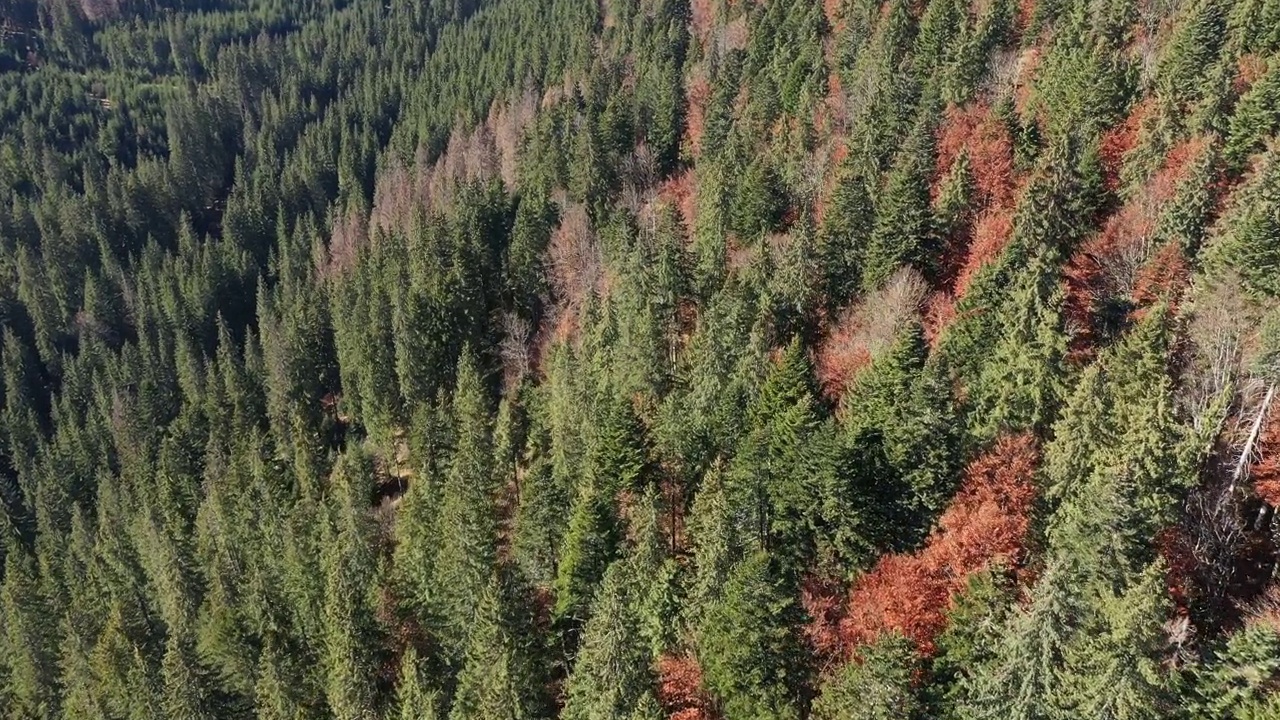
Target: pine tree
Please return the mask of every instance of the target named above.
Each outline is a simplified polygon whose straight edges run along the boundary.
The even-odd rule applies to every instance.
[[[726,493],[723,467],[717,463],[707,473],[702,480],[689,515],[688,528],[692,550],[691,575],[687,592],[685,611],[692,625],[700,624],[703,613],[707,612],[719,598],[729,573],[741,555],[744,538],[740,538],[735,527],[733,511]]]
[[[649,462],[645,432],[628,398],[609,395],[598,401],[594,423],[587,428],[584,475],[570,509],[569,522],[562,540],[555,583],[556,599],[555,614],[560,621],[580,621],[587,608],[592,592],[615,555],[619,541],[617,515],[614,503],[619,492],[641,489],[648,478]]]
[[[253,702],[255,715],[263,720],[293,720],[314,715],[318,710],[311,705],[317,704],[314,699],[306,698],[306,689],[298,684],[300,670],[289,655],[281,650],[275,641],[268,639],[259,659],[258,677],[253,689]],[[323,698],[319,702],[323,707]]]
[[[737,190],[733,193],[730,208],[730,226],[745,242],[749,242],[778,228],[785,210],[785,199],[780,181],[768,158],[762,155],[752,160],[742,173]]]
[[[658,658],[676,642],[676,621],[680,609],[677,589],[678,563],[670,557],[668,540],[664,535],[659,520],[662,510],[656,488],[649,486],[633,516],[631,536],[634,540],[627,561],[634,576],[646,580],[639,584],[640,589],[636,604],[641,633],[647,641],[653,658]]]
[[[555,578],[560,544],[566,524],[564,509],[569,503],[569,497],[563,484],[557,481],[552,466],[552,443],[545,420],[545,394],[535,391],[534,400],[529,409],[530,420],[525,452],[521,462],[523,472],[519,484],[519,502],[514,522],[513,553],[525,575],[539,585],[550,585]]]
[[[937,714],[944,718],[960,718],[963,701],[973,689],[975,680],[991,666],[1002,638],[1002,630],[1014,605],[1013,585],[1000,568],[993,568],[970,577],[963,591],[956,596],[947,614],[947,626],[936,641],[938,651],[934,658],[932,667],[933,685],[930,700]]]
[[[1001,637],[993,658],[975,667],[956,710],[956,717],[965,719],[992,718],[1009,718],[1019,720],[1046,720],[1057,717],[1063,705],[1058,685],[1058,674],[1066,644],[1077,625],[1074,619],[1080,607],[1072,589],[1064,586],[1069,570],[1059,565],[1050,565],[1036,585],[1028,608],[1011,615],[1001,629]]]
[[[570,507],[570,518],[561,544],[557,573],[554,584],[556,602],[554,612],[560,622],[578,625],[584,620],[593,589],[601,580],[614,557],[619,540],[612,496],[602,496],[602,490],[588,480]]]

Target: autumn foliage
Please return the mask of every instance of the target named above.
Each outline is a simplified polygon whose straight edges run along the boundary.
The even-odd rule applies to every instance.
[[[923,279],[915,271],[903,270],[891,277],[884,286],[857,303],[842,311],[817,348],[815,370],[823,395],[832,400],[839,400],[858,372],[867,367],[879,353],[890,346],[903,328],[918,318],[927,288]]]
[[[1103,136],[1100,143],[1100,158],[1102,163],[1104,182],[1108,190],[1114,191],[1119,187],[1120,175],[1125,157],[1137,144],[1142,124],[1150,112],[1152,104],[1149,100],[1135,105],[1123,122],[1107,131]]]
[[[1193,161],[1209,150],[1210,139],[1202,136],[1185,142],[1172,149],[1159,170],[1116,212],[1106,220],[1102,230],[1083,244],[1068,261],[1065,271],[1067,293],[1065,314],[1074,329],[1073,352],[1077,357],[1086,357],[1097,338],[1099,307],[1110,300],[1121,300],[1140,307],[1163,297],[1176,299],[1189,281],[1189,267],[1177,242],[1156,246],[1157,221],[1175,196]]]
[[[703,686],[702,670],[696,659],[686,653],[679,655],[665,655],[659,659],[657,666],[659,678],[658,697],[667,717],[671,720],[712,720],[716,718],[713,702]]]
[[[1007,125],[988,105],[977,103],[962,107],[950,106],[938,131],[934,189],[935,198],[944,179],[962,152],[967,154],[971,165],[979,206],[1005,205],[1012,201],[1014,190],[1014,164],[1012,139]]]
[[[1255,493],[1263,500],[1273,507],[1280,507],[1280,412],[1272,412],[1261,436],[1258,448],[1259,458],[1252,468],[1252,475]]]
[[[697,185],[692,169],[686,169],[661,183],[658,189],[658,197],[660,201],[665,202],[677,210],[686,227],[692,227],[696,219],[697,191]]]
[[[607,275],[602,251],[585,208],[580,205],[570,205],[565,211],[561,224],[553,234],[548,249],[548,274],[554,298],[550,324],[552,340],[562,342],[574,337],[579,329],[582,314],[590,298],[605,294]]]
[[[958,271],[954,285],[954,293],[957,298],[964,296],[977,273],[984,266],[998,258],[1012,236],[1014,220],[1014,212],[1011,206],[1002,206],[983,213],[975,223],[972,239],[965,261]]]
[[[694,157],[700,154],[702,137],[704,132],[707,106],[711,96],[711,90],[705,65],[698,65],[694,70],[686,85],[687,111],[684,143]]]
[[[946,614],[954,595],[962,589],[970,576],[998,562],[1015,566],[1021,563],[1035,494],[1033,479],[1039,456],[1035,440],[1026,435],[1003,438],[968,466],[963,484],[923,548],[915,553],[885,555],[874,568],[857,580],[847,598],[847,611],[838,622],[840,649],[845,656],[889,631],[897,631],[916,642],[923,654],[932,654],[935,637],[946,627]],[[822,636],[817,629],[810,636]]]
[[[931,337],[940,334],[951,314],[945,309],[963,296],[980,268],[999,256],[1012,234],[1018,184],[1014,169],[1013,143],[1008,123],[987,104],[975,103],[962,107],[950,106],[938,131],[936,161],[932,194],[936,201],[945,179],[963,154],[968,160],[975,194],[968,217],[947,241],[948,250],[941,284],[950,289],[950,297],[932,302],[939,312],[932,313],[930,319]]]

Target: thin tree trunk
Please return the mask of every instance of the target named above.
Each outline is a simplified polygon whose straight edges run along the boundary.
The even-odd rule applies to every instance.
[[[1242,450],[1232,476],[1230,489],[1233,493],[1236,486],[1243,476],[1245,470],[1248,466],[1264,421],[1275,395],[1277,386],[1272,382],[1254,420],[1250,433]]]

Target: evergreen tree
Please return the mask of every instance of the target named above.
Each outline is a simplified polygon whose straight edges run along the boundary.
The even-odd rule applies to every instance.
[[[633,577],[625,561],[615,561],[606,572],[598,593],[592,604],[591,615],[583,630],[581,646],[566,682],[565,691],[566,700],[561,716],[567,720],[604,720],[638,717],[634,714],[645,705],[645,698],[652,695],[655,681],[650,670],[650,656],[635,608],[638,578]]]
[[[1061,315],[1062,293],[1052,259],[1040,254],[1015,278],[1002,314],[999,339],[976,384],[972,389],[971,432],[977,442],[989,441],[1000,431],[1016,432],[1028,429],[1042,433],[1054,419],[1063,390],[1067,344]]]
[[[923,705],[914,684],[920,671],[920,661],[911,642],[900,636],[889,635],[860,650],[859,657],[848,663],[826,684],[814,705],[814,717],[823,719],[878,720],[893,718],[908,719],[922,717]]]
[[[530,661],[522,652],[528,641],[512,633],[499,582],[496,575],[489,583],[478,600],[474,623],[469,633],[469,643],[450,714],[450,720],[515,720],[537,716],[538,709],[534,703],[538,690]]]
[[[455,665],[462,659],[474,621],[475,599],[481,596],[495,567],[494,540],[496,531],[493,506],[494,475],[492,452],[492,421],[478,367],[468,351],[459,363],[453,402],[453,419],[456,435],[455,448],[441,493],[439,514],[435,521],[448,530],[440,535],[431,571],[429,604],[437,616],[433,634],[437,637],[450,664]]]
[[[877,197],[875,221],[868,238],[861,278],[864,293],[875,289],[903,264],[922,265],[927,253],[932,219],[930,212],[929,179],[933,164],[931,141],[933,130],[923,113],[897,155]]]
[[[5,616],[4,633],[6,684],[14,703],[12,710],[16,717],[50,717],[58,715],[59,696],[56,646],[51,643],[55,635],[56,620],[50,615],[36,572],[35,562],[25,551],[14,547],[10,543],[6,558],[4,583],[0,588],[0,606]]]
[[[325,576],[323,615],[324,633],[325,694],[333,715],[344,720],[359,720],[372,712],[374,703],[373,675],[377,638],[367,600],[376,580],[364,505],[370,493],[372,470],[371,459],[357,452],[348,451],[340,460],[334,471],[333,488],[335,504],[332,523],[327,533],[323,561]]]
[[[826,279],[825,285],[831,301],[837,304],[849,298],[862,287],[860,281],[865,260],[866,244],[875,222],[875,209],[866,179],[851,161],[845,160],[837,172],[837,182],[822,219],[821,233],[821,263]]]
[[[204,720],[216,717],[216,709],[210,691],[210,679],[194,657],[190,647],[185,647],[177,635],[171,635],[166,644],[165,654],[160,667],[164,691],[164,716],[178,720]]]
[[[803,618],[802,611],[767,553],[758,549],[734,565],[727,579],[721,596],[708,610],[697,632],[697,655],[704,669],[707,687],[719,700],[727,720],[798,717],[800,697],[807,678],[796,631]]]
[[[438,698],[435,692],[429,689],[428,680],[423,673],[417,650],[411,645],[401,657],[399,678],[396,686],[394,718],[398,720],[434,720],[439,716],[438,705]]]

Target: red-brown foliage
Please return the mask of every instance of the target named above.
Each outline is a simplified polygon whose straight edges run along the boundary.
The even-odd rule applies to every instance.
[[[962,107],[950,106],[938,131],[935,175],[931,193],[936,201],[946,178],[962,154],[967,156],[974,184],[976,219],[966,219],[948,240],[941,272],[941,285],[951,289],[955,298],[963,297],[977,270],[1000,254],[1012,232],[1016,187],[1012,139],[1007,126],[986,104],[976,103]]]
[[[936,291],[930,295],[926,301],[923,322],[923,326],[925,337],[931,348],[936,348],[937,342],[956,317],[955,299],[951,294],[945,291]]]
[[[689,655],[663,655],[658,662],[659,684],[657,697],[670,720],[712,720],[716,717],[713,701],[704,688],[702,682],[702,670],[696,659]]]
[[[1011,202],[1014,189],[1014,164],[1012,139],[1007,126],[994,114],[989,106],[979,103],[962,107],[950,106],[938,131],[935,176],[932,193],[936,199],[941,184],[962,152],[967,152],[974,179],[978,203],[984,206],[1003,204]]]
[[[86,19],[92,22],[119,17],[121,9],[121,2],[118,0],[80,0],[80,7]]]
[[[697,195],[697,186],[692,168],[687,168],[680,173],[666,180],[659,186],[658,195],[660,201],[668,203],[678,212],[686,228],[692,228],[696,219]]]
[[[1280,412],[1272,411],[1258,444],[1258,459],[1251,468],[1254,490],[1259,497],[1273,507],[1280,507]]]
[[[1178,526],[1172,526],[1161,532],[1156,539],[1157,550],[1166,563],[1166,588],[1178,614],[1184,616],[1189,614],[1190,604],[1189,600],[1193,585],[1197,564],[1189,537],[1184,529]]]
[[[1016,74],[1014,82],[1014,92],[1015,108],[1020,115],[1026,116],[1032,97],[1033,81],[1043,60],[1043,50],[1037,45],[1027,48],[1018,59]]]
[[[1156,249],[1153,242],[1157,220],[1169,202],[1174,198],[1191,162],[1210,147],[1207,137],[1198,137],[1185,142],[1171,150],[1160,170],[1115,213],[1107,219],[1101,232],[1086,241],[1069,260],[1064,273],[1067,292],[1064,311],[1073,335],[1073,355],[1078,359],[1088,357],[1096,337],[1096,307],[1110,298],[1120,298],[1142,305],[1156,300],[1164,293],[1177,294],[1188,282],[1189,270],[1179,248],[1166,246]]]
[[[847,612],[846,600],[848,596],[847,589],[837,581],[827,578],[808,576],[801,583],[801,603],[811,621],[804,628],[805,639],[815,655],[825,663],[838,663],[843,661],[843,642],[839,632],[840,624]]]
[[[391,162],[378,178],[374,189],[374,205],[370,218],[373,226],[386,231],[408,231],[415,211],[421,210],[425,216],[435,212],[447,212],[452,206],[456,192],[464,184],[485,182],[500,175],[503,160],[493,127],[485,124],[469,129],[460,123],[452,130],[445,151],[432,163],[426,147],[417,149],[412,167],[398,161]],[[508,135],[514,131],[511,127],[502,127],[502,142],[509,143]],[[503,119],[504,126],[518,122],[521,118]],[[489,120],[498,121],[500,113],[490,112]],[[525,122],[533,117],[530,110]]]
[[[323,279],[341,279],[355,267],[361,253],[368,243],[369,221],[364,212],[354,205],[349,212],[344,213],[334,221],[327,256],[320,260],[322,264],[317,270]]]
[[[493,103],[486,123],[491,129],[498,158],[501,176],[506,186],[510,189],[516,188],[517,153],[526,130],[538,111],[538,97],[531,87],[527,87],[511,103]]]
[[[1026,435],[1000,438],[991,449],[968,465],[964,482],[923,548],[915,553],[884,556],[872,570],[857,580],[848,597],[848,614],[839,621],[839,635],[845,656],[889,631],[897,631],[916,642],[923,654],[932,654],[935,636],[945,628],[947,611],[955,594],[963,589],[970,576],[998,562],[1017,567],[1021,563],[1035,490],[1032,480],[1039,458],[1034,438]]]
[[[827,162],[825,175],[822,179],[820,188],[814,201],[813,216],[815,224],[820,227],[824,220],[826,211],[831,197],[835,191],[840,175],[839,169],[849,153],[848,147],[845,143],[832,141],[831,145],[830,156]]]
[[[948,106],[936,133],[936,158],[934,176],[934,196],[937,196],[937,188],[949,172],[971,137],[984,111],[983,106],[976,104],[970,104],[962,107],[954,105]]]
[[[1146,307],[1162,299],[1166,299],[1173,304],[1174,309],[1183,291],[1189,286],[1191,270],[1180,244],[1176,241],[1170,241],[1160,248],[1151,259],[1138,272],[1132,293],[1132,299],[1141,308]]]
[[[705,117],[706,109],[711,93],[711,89],[705,65],[699,64],[693,71],[686,88],[687,104],[686,126],[684,142],[693,156],[699,156],[701,149],[701,143],[705,127]]]
[[[593,295],[603,295],[607,288],[607,277],[603,254],[584,207],[576,204],[566,208],[560,225],[552,236],[547,253],[549,278],[554,301],[550,318],[551,340],[557,342],[567,341],[576,335],[581,314],[588,298]]]
[[[1238,59],[1237,66],[1237,71],[1233,81],[1233,90],[1236,95],[1241,95],[1249,90],[1255,82],[1267,72],[1267,61],[1262,57],[1256,54],[1245,54]]]
[[[693,0],[690,4],[691,24],[691,29],[694,37],[705,47],[711,34],[716,17],[716,3],[712,0]]]
[[[1015,20],[1015,26],[1020,36],[1029,26],[1036,10],[1038,0],[1019,0]]]
[[[1280,585],[1271,584],[1249,608],[1248,619],[1250,624],[1259,623],[1271,628],[1276,632],[1280,634]]]
[[[842,144],[839,140],[847,136],[848,112],[842,81],[837,73],[831,72],[827,79],[827,92],[822,102],[816,104],[813,111],[812,126],[817,136],[827,144]]]
[[[1012,207],[1000,206],[984,212],[976,221],[973,233],[973,238],[964,264],[957,274],[954,293],[957,300],[964,296],[977,272],[985,265],[996,259],[1004,249],[1008,242],[1013,230],[1014,213]]]
[[[824,395],[829,399],[838,400],[860,370],[866,367],[878,354],[891,345],[904,327],[917,318],[928,288],[926,282],[915,271],[903,270],[891,277],[883,287],[871,293],[860,302],[842,311],[835,325],[827,330],[816,351],[816,374]]]
[[[823,8],[827,23],[834,33],[839,33],[843,31],[845,27],[842,11],[843,0],[823,0]]]
[[[1149,99],[1134,105],[1125,120],[1109,130],[1103,135],[1100,145],[1100,155],[1105,186],[1110,191],[1115,191],[1119,186],[1121,172],[1125,157],[1137,144],[1143,123],[1154,104]]]
[[[375,619],[387,637],[389,651],[376,671],[383,681],[391,683],[399,676],[402,655],[412,646],[420,649],[428,643],[427,636],[416,619],[409,613],[403,611],[405,604],[390,584],[385,584],[378,587],[376,592],[377,600],[374,610]]]

